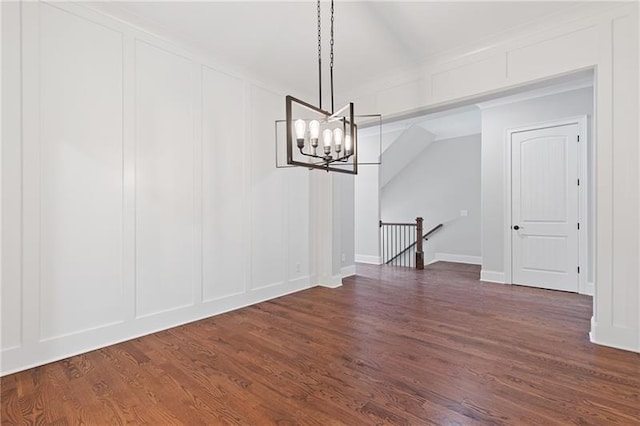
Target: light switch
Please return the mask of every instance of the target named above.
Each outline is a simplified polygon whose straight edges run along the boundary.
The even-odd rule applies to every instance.
[[[460,216],[463,217],[469,216],[468,215],[468,211],[466,210],[461,210],[460,212]]]

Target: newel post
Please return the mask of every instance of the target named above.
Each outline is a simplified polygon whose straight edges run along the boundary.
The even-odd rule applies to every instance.
[[[416,269],[420,270],[424,269],[424,264],[423,241],[423,217],[416,217],[416,246],[415,261]]]

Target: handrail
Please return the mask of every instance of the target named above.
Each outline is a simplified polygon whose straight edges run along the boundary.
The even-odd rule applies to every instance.
[[[423,236],[423,239],[427,240],[429,236],[438,230],[443,227],[443,223],[439,224],[434,227]]]
[[[386,264],[388,264],[405,253],[416,245],[417,242],[413,242],[413,243],[387,261]],[[438,230],[443,227],[443,223],[437,225],[430,230],[425,234],[423,235],[422,239],[426,241],[430,235],[437,231]]]
[[[395,223],[385,222],[379,221],[379,227],[382,227],[383,225],[400,226],[417,226],[416,223]]]

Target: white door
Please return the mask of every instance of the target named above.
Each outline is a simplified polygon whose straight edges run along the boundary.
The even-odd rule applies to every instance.
[[[511,133],[512,168],[512,270],[512,282],[516,284],[574,292],[578,292],[579,286],[578,217],[578,124],[565,125]]]

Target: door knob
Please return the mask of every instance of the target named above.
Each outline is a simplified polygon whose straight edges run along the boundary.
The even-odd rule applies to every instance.
[[[521,228],[517,225],[514,225],[513,228],[514,230],[518,230]]]

